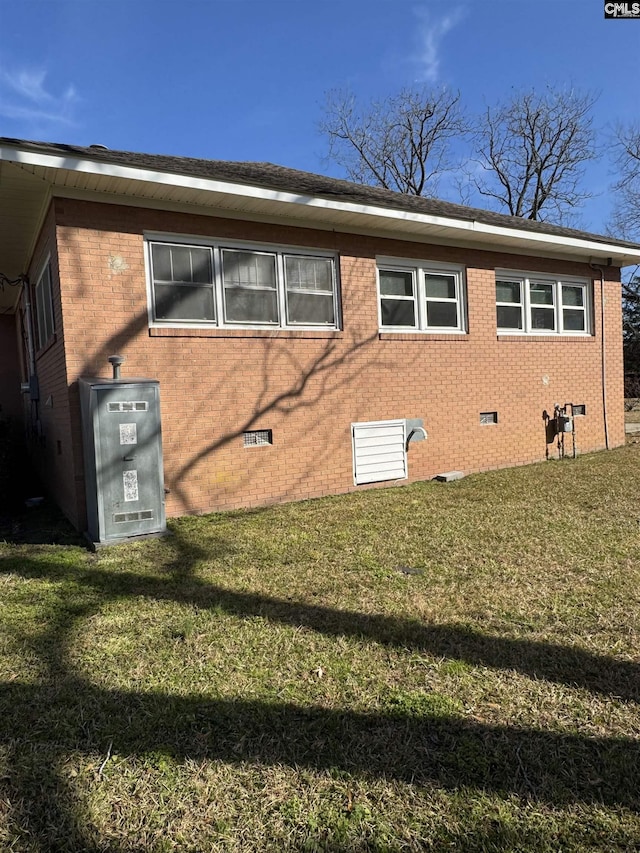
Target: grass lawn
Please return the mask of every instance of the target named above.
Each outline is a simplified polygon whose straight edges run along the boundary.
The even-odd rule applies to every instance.
[[[78,545],[0,544],[0,849],[8,851],[266,851],[638,851],[640,836],[640,446],[630,445],[617,451],[470,477],[448,485],[425,483],[252,511],[173,520],[171,537],[89,553]]]

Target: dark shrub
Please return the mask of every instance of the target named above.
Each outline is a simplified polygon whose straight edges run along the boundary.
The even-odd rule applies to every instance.
[[[0,512],[11,512],[21,507],[26,496],[27,490],[33,487],[33,476],[27,453],[21,428],[9,419],[0,419]]]

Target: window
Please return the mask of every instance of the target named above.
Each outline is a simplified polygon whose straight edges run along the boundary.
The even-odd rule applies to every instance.
[[[571,285],[561,284],[562,325],[565,332],[572,331],[579,332],[583,332],[587,331],[586,297],[586,286],[582,285]]]
[[[289,324],[314,324],[320,322],[329,325],[335,325],[334,286],[334,278],[333,259],[291,255],[285,255],[287,318]]]
[[[153,320],[159,323],[210,325],[222,327],[246,327],[251,326],[285,328],[311,327],[338,328],[336,263],[333,255],[300,253],[271,247],[257,248],[235,245],[175,243],[152,239],[149,243],[149,255]]]
[[[498,423],[498,415],[497,411],[492,411],[488,412],[480,412],[480,425],[490,425]]]
[[[415,301],[415,271],[409,271],[382,269],[379,272],[380,302],[381,310],[381,326],[416,328],[417,319]]]
[[[152,260],[154,280],[154,297],[155,317],[159,320],[179,320],[188,319],[210,321],[215,321],[215,305],[213,297],[213,265],[212,252],[210,248],[161,244],[152,244]]]
[[[589,286],[586,281],[561,279],[525,274],[507,274],[496,272],[496,301],[497,327],[499,332],[539,334],[590,334]]]
[[[465,332],[462,272],[460,268],[420,262],[392,261],[380,260],[378,266],[379,301],[380,305],[380,328],[398,331]]]
[[[224,289],[225,318],[228,323],[242,323],[277,324],[279,321],[277,295],[275,255],[224,249],[222,253],[222,274]]]
[[[496,280],[496,287],[497,319],[498,328],[505,328],[519,330],[524,330],[523,303],[523,285],[520,281]]]
[[[38,349],[43,348],[53,336],[55,331],[53,306],[50,262],[48,260],[43,271],[35,286],[36,324],[37,322],[37,343]]]

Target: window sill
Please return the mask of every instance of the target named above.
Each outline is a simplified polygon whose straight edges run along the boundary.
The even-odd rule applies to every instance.
[[[409,333],[403,332],[381,331],[378,336],[379,340],[410,341],[424,343],[426,340],[431,341],[465,341],[469,340],[469,335],[465,332],[440,332],[418,331]]]
[[[536,334],[513,332],[497,332],[497,339],[500,341],[525,341],[542,342],[559,341],[563,342],[572,341],[583,343],[596,340],[595,335],[588,333],[564,334],[555,333],[541,334]]]
[[[149,337],[207,338],[239,338],[244,339],[253,338],[304,339],[341,339],[344,333],[340,330],[303,330],[281,329],[237,329],[173,327],[161,327],[155,326],[149,328]]]

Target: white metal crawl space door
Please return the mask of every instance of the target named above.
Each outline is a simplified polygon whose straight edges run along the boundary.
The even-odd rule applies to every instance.
[[[355,484],[362,484],[407,478],[406,441],[406,420],[393,420],[388,421],[371,422],[352,424],[354,474]]]

